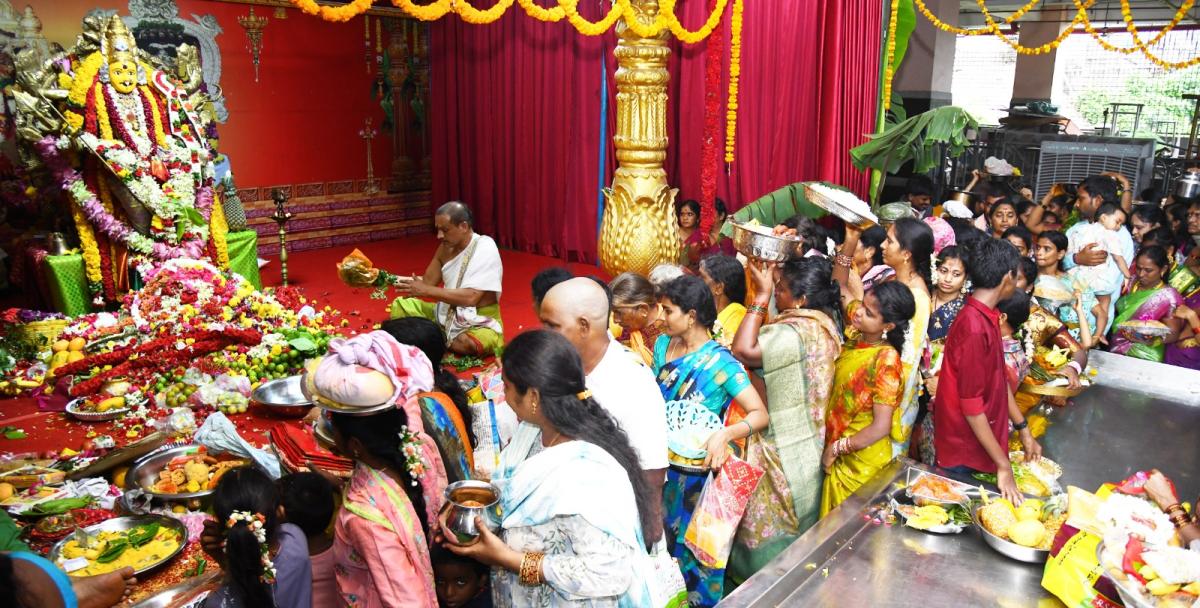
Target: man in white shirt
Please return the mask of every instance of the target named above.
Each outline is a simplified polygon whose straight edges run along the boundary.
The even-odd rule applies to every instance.
[[[586,385],[598,403],[609,412],[628,437],[631,445],[639,457],[644,476],[656,493],[653,503],[658,511],[653,519],[656,525],[653,542],[661,535],[661,492],[667,466],[665,403],[652,372],[637,355],[614,340],[609,331],[609,300],[604,288],[593,279],[577,277],[554,286],[544,297],[540,310],[540,319],[545,327],[566,337],[580,353],[586,377]]]
[[[453,201],[440,206],[435,213],[434,222],[440,244],[422,277],[401,277],[397,290],[411,297],[397,298],[390,307],[390,318],[423,317],[437,322],[444,332],[449,350],[455,354],[477,356],[492,354],[504,345],[499,304],[503,270],[497,246],[492,238],[474,232],[472,215],[469,208],[461,202]]]
[[[1122,176],[1119,181],[1111,173],[1085,178],[1077,188],[1077,200],[1076,207],[1081,218],[1066,234],[1069,242],[1069,250],[1082,249],[1073,255],[1067,256],[1063,259],[1063,267],[1068,270],[1078,265],[1087,266],[1098,266],[1105,263],[1109,255],[1093,242],[1080,248],[1076,247],[1078,236],[1084,227],[1095,221],[1095,215],[1100,206],[1105,203],[1121,204],[1128,214],[1130,208],[1124,205],[1123,196],[1118,189],[1122,184],[1128,189],[1128,181]],[[1119,253],[1130,263],[1134,260],[1136,248],[1131,235],[1125,227],[1121,227],[1117,234],[1122,249]],[[1109,300],[1108,320],[1107,327],[1098,329],[1103,334],[1107,334],[1115,314],[1115,304],[1121,293],[1115,293]],[[1119,275],[1120,269],[1113,265],[1110,271],[1114,273],[1111,284],[1120,285],[1124,277]]]

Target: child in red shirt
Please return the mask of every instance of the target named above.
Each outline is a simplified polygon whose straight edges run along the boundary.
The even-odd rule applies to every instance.
[[[1007,241],[990,239],[979,243],[971,258],[969,273],[974,289],[955,321],[947,338],[938,390],[933,404],[937,463],[942,468],[965,473],[975,471],[995,473],[1001,494],[1017,505],[1020,501],[1007,451],[1010,393],[1000,332],[1000,313],[995,307],[1013,293],[1020,261],[1018,251]]]

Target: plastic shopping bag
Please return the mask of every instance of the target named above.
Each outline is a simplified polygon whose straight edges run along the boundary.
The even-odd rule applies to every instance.
[[[651,608],[688,608],[686,584],[677,561],[666,550],[664,542],[660,542],[650,554],[648,558],[653,568],[653,573],[647,579],[647,584],[650,594]]]
[[[685,543],[700,563],[709,568],[724,568],[731,550],[734,537],[749,499],[764,473],[763,469],[735,457],[730,456],[715,477],[710,473],[685,534]]]

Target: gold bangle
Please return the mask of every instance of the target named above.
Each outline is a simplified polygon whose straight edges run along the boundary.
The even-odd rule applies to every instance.
[[[544,554],[539,552],[525,552],[519,570],[519,580],[521,584],[528,586],[539,586],[542,582],[541,567]]]

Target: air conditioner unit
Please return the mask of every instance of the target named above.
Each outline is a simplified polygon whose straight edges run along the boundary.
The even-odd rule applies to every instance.
[[[1077,184],[1085,178],[1105,172],[1117,172],[1129,178],[1134,195],[1153,181],[1153,158],[1155,141],[1150,139],[1127,139],[1125,143],[1114,143],[1076,140],[1064,141],[1047,140],[1040,143],[1040,152],[1035,187],[1036,196],[1041,197],[1056,183]]]

